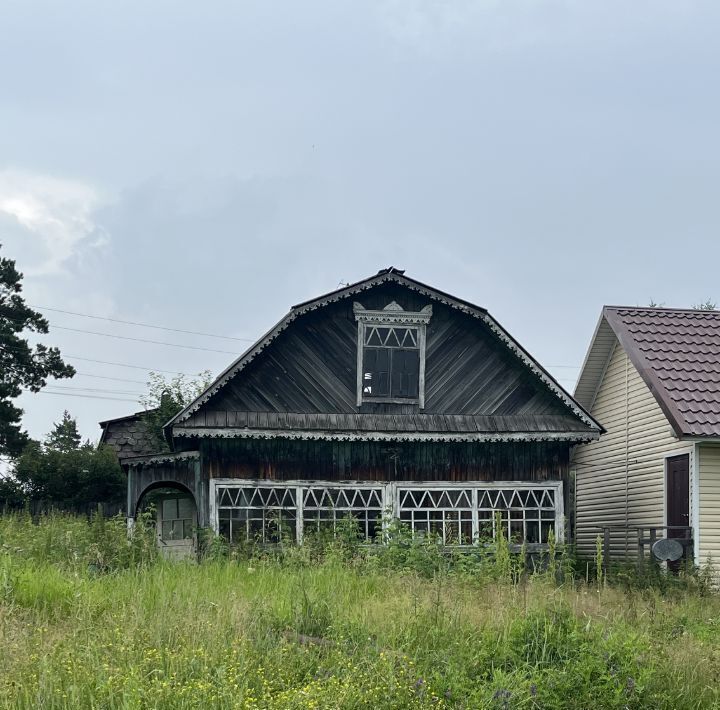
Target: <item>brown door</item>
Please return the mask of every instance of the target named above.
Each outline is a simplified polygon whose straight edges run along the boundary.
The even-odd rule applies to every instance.
[[[668,526],[689,526],[689,454],[667,458],[666,506]],[[685,537],[687,532],[680,530],[668,530],[668,537]]]

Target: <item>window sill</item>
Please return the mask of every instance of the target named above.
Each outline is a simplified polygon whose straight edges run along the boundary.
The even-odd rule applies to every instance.
[[[362,404],[387,403],[398,404],[419,405],[419,398],[393,398],[373,397],[363,396],[362,400]]]

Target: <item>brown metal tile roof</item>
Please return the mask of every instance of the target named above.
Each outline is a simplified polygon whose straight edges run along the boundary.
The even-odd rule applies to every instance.
[[[633,363],[652,391],[677,433],[686,436],[711,437],[720,436],[720,312],[658,308],[605,307],[604,315]]]

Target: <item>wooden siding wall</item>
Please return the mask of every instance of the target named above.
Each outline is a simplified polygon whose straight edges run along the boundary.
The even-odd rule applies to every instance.
[[[267,440],[229,440],[217,439],[202,441],[201,448],[203,475],[215,478],[265,478],[277,480],[424,480],[428,481],[499,480],[567,480],[570,444],[541,442],[508,444],[482,443],[402,443]]]
[[[702,444],[698,447],[699,459],[698,465],[699,481],[699,525],[700,529],[698,559],[698,564],[705,564],[710,557],[716,570],[720,569],[720,446],[715,446]]]
[[[405,310],[418,311],[432,302],[433,314],[427,329],[425,395],[425,413],[493,415],[524,414],[568,414],[569,410],[498,339],[482,322],[395,284],[384,284],[361,294],[302,316],[288,327],[244,372],[242,377],[232,381],[204,406],[209,410],[314,413],[358,413],[356,404],[357,326],[352,309],[353,299],[370,309],[381,309],[395,299]],[[405,414],[418,411],[417,405],[385,404],[363,404],[359,412]]]
[[[574,448],[570,466],[576,477],[576,536],[578,551],[588,558],[595,554],[595,539],[600,532],[597,525],[664,525],[664,487],[665,455],[691,450],[672,436],[669,423],[650,391],[620,345],[616,343],[591,413],[608,431],[597,441]],[[636,536],[617,533],[612,535],[612,549],[616,556],[633,557],[636,552]]]

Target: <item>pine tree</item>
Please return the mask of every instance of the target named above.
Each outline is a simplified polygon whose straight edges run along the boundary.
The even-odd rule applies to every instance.
[[[47,320],[26,305],[21,295],[23,275],[17,271],[14,260],[0,257],[0,455],[18,456],[28,442],[28,436],[21,426],[22,410],[11,402],[25,390],[38,392],[45,386],[48,377],[69,378],[75,374],[74,368],[63,361],[58,349],[40,344],[30,345],[27,339],[23,337],[23,330],[47,335],[49,326]]]
[[[79,448],[81,443],[81,437],[78,431],[76,419],[65,410],[61,421],[54,424],[53,429],[47,436],[45,442],[45,446],[48,450],[52,450],[60,452],[68,452]]]

